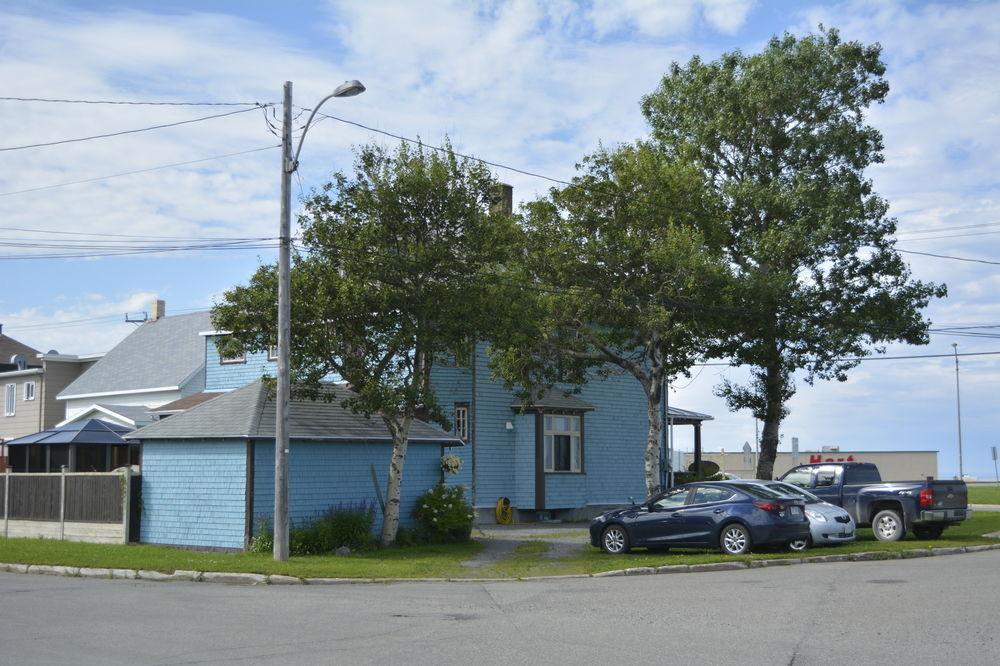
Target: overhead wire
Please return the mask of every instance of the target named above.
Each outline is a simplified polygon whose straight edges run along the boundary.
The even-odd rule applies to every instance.
[[[260,107],[256,106],[233,111],[190,119],[140,128],[67,139],[14,146],[0,147],[0,152],[5,152],[67,144],[144,132],[190,124],[244,113],[255,110]]]
[[[122,177],[201,163],[269,150],[280,147],[280,143],[247,150],[185,161],[166,164],[134,170],[77,180],[5,192],[0,192],[0,197],[9,196],[40,191]]]
[[[30,97],[0,96],[0,101],[40,102],[45,103],[57,103],[103,105],[167,106],[255,106],[274,105],[274,102],[261,103],[256,101],[252,102],[226,102],[161,101],[131,100],[97,100]]]

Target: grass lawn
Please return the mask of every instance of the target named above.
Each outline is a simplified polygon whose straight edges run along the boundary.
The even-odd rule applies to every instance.
[[[0,562],[75,566],[80,567],[141,569],[169,572],[178,570],[217,571],[291,575],[302,577],[412,578],[458,577],[468,575],[468,571],[460,563],[474,556],[483,547],[477,543],[404,547],[354,553],[349,556],[313,556],[293,557],[284,563],[275,562],[270,555],[243,553],[222,553],[191,551],[152,545],[106,545],[35,539],[0,539]]]
[[[545,542],[531,542],[520,545],[509,557],[497,563],[482,575],[505,577],[517,577],[590,573],[634,567],[662,566],[676,564],[696,564],[740,560],[747,561],[756,559],[791,558],[870,551],[897,551],[920,548],[975,545],[985,543],[997,543],[997,539],[984,539],[982,534],[1000,530],[1000,513],[991,514],[979,513],[958,526],[947,529],[941,539],[933,540],[918,540],[910,535],[900,542],[889,543],[876,541],[870,529],[858,529],[858,541],[847,545],[810,548],[805,554],[785,552],[756,552],[747,556],[732,557],[713,551],[679,550],[668,553],[651,553],[638,549],[626,555],[612,556],[587,544],[581,546],[578,554],[560,558],[547,558],[543,555],[551,547]]]
[[[1000,486],[994,485],[985,486],[973,485],[968,485],[968,500],[970,504],[989,504],[1000,505]]]
[[[287,563],[276,563],[269,555],[203,552],[148,545],[103,545],[35,539],[0,539],[0,562],[75,566],[79,567],[140,569],[170,572],[177,570],[218,571],[292,575],[302,577],[387,578],[510,577],[591,573],[633,567],[704,563],[873,551],[897,551],[910,549],[996,543],[996,539],[983,539],[982,534],[1000,530],[1000,513],[978,513],[957,527],[949,528],[941,539],[920,541],[909,536],[901,542],[887,543],[875,541],[870,529],[860,529],[858,541],[850,545],[812,548],[805,555],[785,552],[762,552],[740,557],[727,556],[713,551],[681,550],[664,553],[649,553],[640,549],[626,555],[610,556],[581,539],[578,550],[566,556],[546,557],[552,545],[540,540],[525,541],[506,557],[487,567],[465,568],[461,563],[475,556],[483,547],[478,543],[403,547],[355,553],[347,557],[329,556],[292,557]]]

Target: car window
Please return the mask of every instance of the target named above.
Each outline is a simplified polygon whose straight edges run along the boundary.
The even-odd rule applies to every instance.
[[[782,480],[785,483],[804,488],[810,487],[811,481],[811,474],[809,468],[805,469],[797,469],[787,474]]]
[[[819,488],[833,486],[835,482],[836,474],[836,468],[826,467],[822,467],[817,470],[815,487]]]
[[[866,465],[865,466],[849,467],[845,468],[844,473],[844,484],[850,484],[880,483],[881,479],[877,467]]]
[[[812,503],[821,502],[822,500],[811,493],[797,486],[784,482],[775,482],[766,485],[768,488],[787,495],[803,499],[808,503]]]
[[[686,501],[689,492],[689,488],[681,488],[669,492],[661,498],[654,502],[654,508],[663,509],[679,507],[684,505]]]
[[[693,497],[693,504],[700,504],[727,501],[735,494],[732,490],[713,487],[700,487],[695,490]]]
[[[753,497],[767,499],[779,499],[787,496],[783,493],[780,493],[769,488],[763,485],[753,484],[741,484],[737,486],[741,491]]]

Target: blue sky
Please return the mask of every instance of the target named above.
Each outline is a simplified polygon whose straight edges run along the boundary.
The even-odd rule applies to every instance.
[[[770,2],[743,0],[629,0],[584,2],[515,0],[508,2],[6,2],[0,12],[0,87],[10,96],[217,101],[276,101],[284,80],[294,80],[296,102],[307,107],[344,79],[359,78],[369,87],[361,97],[333,101],[325,110],[374,127],[438,142],[446,133],[461,150],[557,178],[572,177],[575,162],[598,145],[633,139],[646,131],[637,103],[675,59],[710,58],[735,47],[753,52],[774,33],[809,31],[819,23],[840,28],[846,38],[883,43],[892,92],[869,118],[886,136],[886,162],[870,173],[900,221],[900,248],[1000,261],[1000,3]],[[259,111],[119,138],[0,153],[0,241],[44,237],[47,231],[198,237],[270,237],[277,226],[278,154],[273,150],[154,172],[16,195],[7,192],[254,149],[276,143]],[[169,311],[206,307],[228,286],[246,278],[270,250],[122,258],[0,261],[0,320],[6,332],[37,347],[71,353],[103,352],[131,330],[121,313],[141,311],[155,295],[167,299]],[[846,449],[937,449],[942,475],[957,473],[953,361],[931,360],[869,362],[854,370],[846,384],[801,385],[782,433],[799,437],[805,449],[834,444]],[[93,106],[0,102],[1,146],[21,145],[183,120],[218,112],[211,108]],[[1000,325],[1000,273],[995,266],[910,255],[917,277],[949,283],[950,297],[927,310],[935,325]],[[1000,356],[962,358],[963,422],[967,473],[992,477],[988,446],[1000,444],[1000,422],[995,391],[1000,374]],[[734,450],[753,437],[754,422],[747,414],[730,414],[711,391],[721,377],[739,378],[739,369],[707,368],[672,394],[673,403],[717,416],[704,430],[708,448]],[[350,167],[351,145],[385,137],[327,119],[310,132],[302,158],[302,190],[322,185],[332,170]],[[890,354],[950,352],[952,341],[968,352],[1000,350],[1000,339],[936,335],[925,348],[893,347]],[[545,193],[549,182],[500,170],[520,201]],[[677,441],[689,445],[682,428]]]

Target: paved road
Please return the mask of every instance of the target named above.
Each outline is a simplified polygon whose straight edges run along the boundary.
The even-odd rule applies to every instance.
[[[900,561],[823,564],[711,573],[483,584],[413,583],[316,587],[237,587],[200,583],[157,583],[0,574],[0,662],[7,664],[72,663],[130,664],[271,663],[476,663],[707,663],[716,664],[929,663],[1000,664],[1000,550],[980,553]]]

